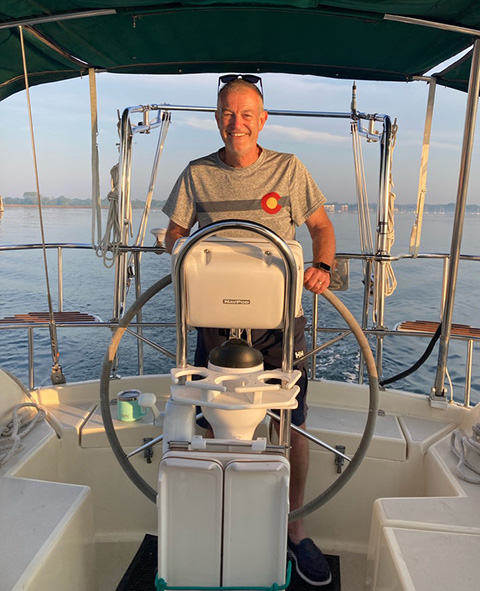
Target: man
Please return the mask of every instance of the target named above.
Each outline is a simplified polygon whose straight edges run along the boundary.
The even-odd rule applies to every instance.
[[[304,275],[304,287],[313,293],[319,294],[329,287],[330,270],[335,254],[335,239],[333,227],[324,209],[325,198],[305,168],[295,156],[271,151],[258,146],[257,139],[267,120],[268,114],[264,109],[262,91],[255,85],[262,80],[255,76],[228,75],[220,78],[217,108],[215,116],[224,147],[215,153],[190,163],[179,178],[163,210],[170,218],[165,241],[166,249],[171,252],[176,240],[189,235],[193,225],[198,222],[199,226],[224,219],[239,219],[255,221],[270,228],[286,240],[294,239],[296,227],[305,223],[311,235],[314,264],[306,269]],[[293,554],[300,576],[313,585],[322,586],[332,581],[327,561],[322,553],[306,535],[302,519],[289,525],[289,550]],[[292,511],[303,505],[309,453],[308,441],[292,430],[290,505]],[[281,331],[252,331],[252,344],[263,353],[266,370],[281,366]],[[226,339],[222,331],[202,328],[199,332],[195,365],[206,365],[209,351]],[[301,390],[297,398],[299,407],[292,412],[292,422],[304,429],[306,418],[306,362],[297,368],[302,369]],[[295,338],[295,352],[302,354],[306,351],[304,331],[305,319],[299,317],[296,321]]]

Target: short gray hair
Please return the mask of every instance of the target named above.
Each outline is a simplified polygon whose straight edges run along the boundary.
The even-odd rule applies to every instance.
[[[264,110],[263,96],[259,88],[253,83],[245,80],[241,78],[237,78],[229,82],[219,91],[217,99],[217,110],[219,109],[222,95],[223,95],[231,91],[234,92],[237,90],[248,89],[254,89],[258,95],[260,99],[261,103],[261,109]]]

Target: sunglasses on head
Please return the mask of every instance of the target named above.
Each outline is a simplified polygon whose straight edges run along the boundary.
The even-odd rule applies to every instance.
[[[240,79],[244,81],[255,85],[258,89],[263,97],[263,87],[262,80],[259,76],[247,74],[228,74],[219,77],[218,84],[218,89],[217,94],[229,83],[235,80]]]

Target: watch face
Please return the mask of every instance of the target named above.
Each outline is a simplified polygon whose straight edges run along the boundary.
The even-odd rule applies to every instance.
[[[326,272],[330,272],[331,270],[330,264],[329,266],[328,264],[321,262],[317,263],[314,263],[312,266],[319,269],[325,270]]]

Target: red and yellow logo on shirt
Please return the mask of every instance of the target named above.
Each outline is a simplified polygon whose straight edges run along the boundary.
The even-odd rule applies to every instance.
[[[282,207],[279,203],[281,197],[278,193],[274,192],[270,192],[263,196],[261,202],[262,208],[266,213],[271,214],[275,214],[280,211]]]

